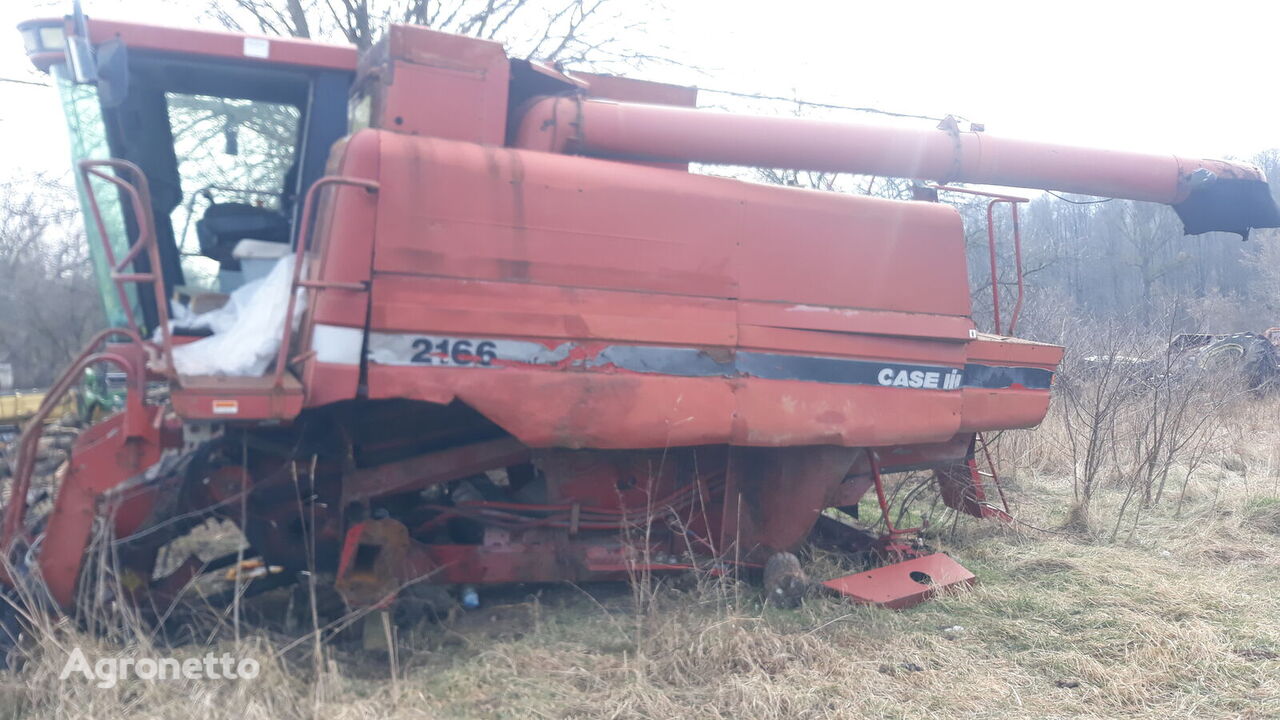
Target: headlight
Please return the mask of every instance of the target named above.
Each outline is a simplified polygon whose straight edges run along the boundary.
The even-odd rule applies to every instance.
[[[27,26],[21,29],[26,54],[31,54],[51,52],[59,52],[65,50],[65,39],[63,25],[59,22],[55,24]]]

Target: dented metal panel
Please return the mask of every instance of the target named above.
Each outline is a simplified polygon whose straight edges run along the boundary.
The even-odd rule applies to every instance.
[[[771,446],[823,443],[852,447],[907,442],[944,442],[959,431],[965,352],[972,331],[959,215],[948,207],[761,186],[659,169],[383,133],[379,165],[382,183],[373,261],[367,380],[369,396],[465,402],[532,447],[645,447],[724,443]]]
[[[975,575],[942,552],[929,555],[826,581],[821,584],[860,603],[879,605],[892,609],[904,609],[918,604],[946,589],[975,584]]]

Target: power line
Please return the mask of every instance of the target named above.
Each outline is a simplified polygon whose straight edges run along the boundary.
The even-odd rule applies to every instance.
[[[789,102],[804,106],[861,112],[884,115],[893,117],[934,121],[942,122],[945,118],[940,117],[890,111],[871,107],[855,107],[822,102],[810,101],[792,97],[776,96],[700,87],[697,89],[702,92],[762,100]],[[953,116],[963,120],[960,116]]]
[[[1044,191],[1056,198],[1068,203],[1075,205],[1087,205],[1107,203],[1112,201],[1116,198],[1110,198],[1082,201],[1084,200],[1073,200],[1050,190],[1046,190]]]
[[[940,117],[890,111],[872,107],[859,107],[805,100],[793,97],[777,96],[710,88],[699,87],[698,91],[761,100],[787,102],[805,106],[869,113],[901,118],[935,121],[941,122],[946,118]],[[48,87],[47,83],[13,78],[0,77],[0,82],[41,87]],[[966,119],[959,116],[953,116],[959,119]]]
[[[0,77],[0,82],[4,82],[16,84],[28,85],[47,88],[48,84],[41,82],[11,78]]]

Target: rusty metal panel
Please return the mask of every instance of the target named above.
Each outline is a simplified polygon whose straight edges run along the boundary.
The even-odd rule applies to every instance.
[[[855,308],[773,302],[740,301],[738,308],[740,323],[745,326],[823,331],[827,333],[882,335],[904,338],[948,339],[967,343],[974,325],[969,317],[952,313],[931,315],[918,313],[906,313],[878,308]]]
[[[380,274],[373,288],[372,326],[376,331],[419,332],[424,334],[455,335],[482,334],[499,336],[625,340],[639,342],[664,342],[709,346],[733,346],[737,339],[735,304],[728,300],[499,282],[430,277],[402,274]]]
[[[861,603],[879,605],[892,609],[902,609],[914,606],[932,597],[945,588],[974,584],[977,580],[974,574],[942,552],[929,555],[826,581],[822,585]]]
[[[897,203],[870,198],[766,186],[582,158],[489,148],[440,140],[399,136],[383,140],[382,181],[385,188],[380,211],[395,219],[396,228],[382,224],[374,265],[377,271],[816,305],[966,316],[969,309],[962,226],[955,211],[945,206]]]
[[[736,296],[731,257],[739,231],[737,203],[733,197],[686,193],[670,185],[671,179],[691,177],[658,170],[430,139],[393,136],[383,140],[382,180],[385,186],[375,260],[375,271],[604,289],[642,291],[721,298]]]
[[[945,442],[974,424],[963,421],[962,381],[972,343],[962,227],[951,208],[769,187],[616,163],[382,133],[379,195],[368,347],[368,391],[371,398],[406,397],[441,403],[462,400],[531,447],[632,448],[722,443],[774,447],[820,443],[852,447]],[[1042,387],[977,387],[980,392],[1012,393],[1011,417],[974,410],[980,422],[1023,421],[1048,399]],[[1056,348],[1016,348],[1016,360],[1034,354],[1028,373],[1052,371]]]
[[[938,204],[897,202],[876,198],[742,183],[742,216],[736,271],[740,299],[800,304],[959,316],[968,316],[970,309],[962,221],[953,208]]]
[[[957,392],[862,386],[835,387],[818,383],[753,381],[741,384],[736,395],[733,444],[764,446],[826,444],[859,447],[944,441],[954,435],[960,428],[961,399]]]
[[[506,130],[509,65],[503,46],[498,42],[439,32],[421,26],[390,25],[386,39],[361,61],[361,76],[357,81],[364,97],[354,102],[369,102],[370,126],[407,134],[434,136],[497,145],[504,141]]]
[[[839,332],[757,326],[742,324],[739,328],[739,347],[763,350],[785,348],[788,352],[827,356],[846,356],[895,362],[934,364],[960,367],[966,363],[966,345],[957,341],[883,335],[871,332]],[[913,322],[904,322],[904,333],[927,331],[931,320],[926,317],[915,317]]]
[[[731,383],[715,378],[686,378],[586,372],[553,372],[507,368],[496,370],[453,368],[431,368],[370,364],[368,374],[370,398],[408,397],[446,404],[458,398],[531,447],[626,449],[725,443],[732,435],[734,392]]]
[[[1050,392],[1046,390],[1036,390],[1016,389],[998,390],[975,388],[964,388],[961,393],[963,405],[961,432],[979,432],[988,430],[1028,428],[1037,426],[1044,418],[1050,402]]]
[[[508,367],[495,369],[370,364],[368,374],[371,398],[411,397],[441,403],[462,400],[531,447],[642,448],[724,443],[765,446],[832,444],[856,447],[910,442],[942,442],[953,436],[959,428],[961,401],[959,392],[743,378],[691,377],[611,371],[554,371]]]
[[[1042,421],[1049,405],[1052,375],[1062,357],[1063,347],[1016,339],[980,334],[977,339],[969,343],[966,367],[966,381],[975,383],[962,389],[963,407],[962,432],[975,432],[1000,428],[1022,428],[1033,427]],[[979,385],[975,382],[980,379],[986,381]]]
[[[968,354],[970,362],[997,365],[1015,365],[1036,367],[1050,371],[1055,370],[1063,355],[1063,347],[1015,338],[978,333],[974,341],[969,344]]]

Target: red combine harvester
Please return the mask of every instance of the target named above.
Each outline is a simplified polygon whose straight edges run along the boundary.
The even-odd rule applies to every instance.
[[[6,583],[37,579],[63,608],[75,607],[93,542],[109,537],[121,587],[138,596],[169,596],[200,574],[235,564],[239,554],[207,562],[193,558],[159,578],[158,550],[212,517],[239,524],[254,556],[282,571],[251,582],[249,591],[293,580],[303,569],[329,573],[352,607],[381,606],[410,582],[471,584],[625,579],[632,571],[679,571],[709,557],[722,567],[755,567],[806,542],[828,508],[849,508],[874,491],[888,531],[876,543],[895,563],[826,584],[859,600],[901,608],[972,575],[944,555],[923,553],[889,517],[882,474],[933,469],[945,505],[977,518],[1005,515],[990,498],[992,474],[979,471],[983,432],[1035,426],[1045,416],[1061,348],[1000,335],[998,295],[995,334],[979,333],[972,320],[962,217],[935,197],[947,182],[1028,187],[1172,204],[1190,233],[1280,226],[1265,180],[1256,168],[1232,163],[1075,148],[993,137],[949,122],[922,130],[695,110],[696,89],[552,68],[507,56],[499,43],[395,25],[372,51],[298,41],[72,18],[23,23],[30,60],[53,75],[67,110],[89,229],[115,327],[96,338],[48,396],[53,404],[86,366],[107,363],[128,374],[127,406],[81,434],[58,488],[33,489],[32,463],[42,423],[28,425],[2,520]],[[910,202],[758,184],[690,173],[689,162],[871,174],[942,182]],[[217,111],[213,135],[250,164],[252,187],[219,188],[189,169],[209,157],[209,136],[192,136],[201,112]],[[264,259],[278,258],[234,330],[200,330],[191,310],[216,305]],[[261,363],[252,372],[218,365],[249,345]],[[202,198],[210,201],[192,236],[189,222]],[[244,202],[212,202],[215,193],[243,193]],[[256,127],[252,149],[238,139]]]

